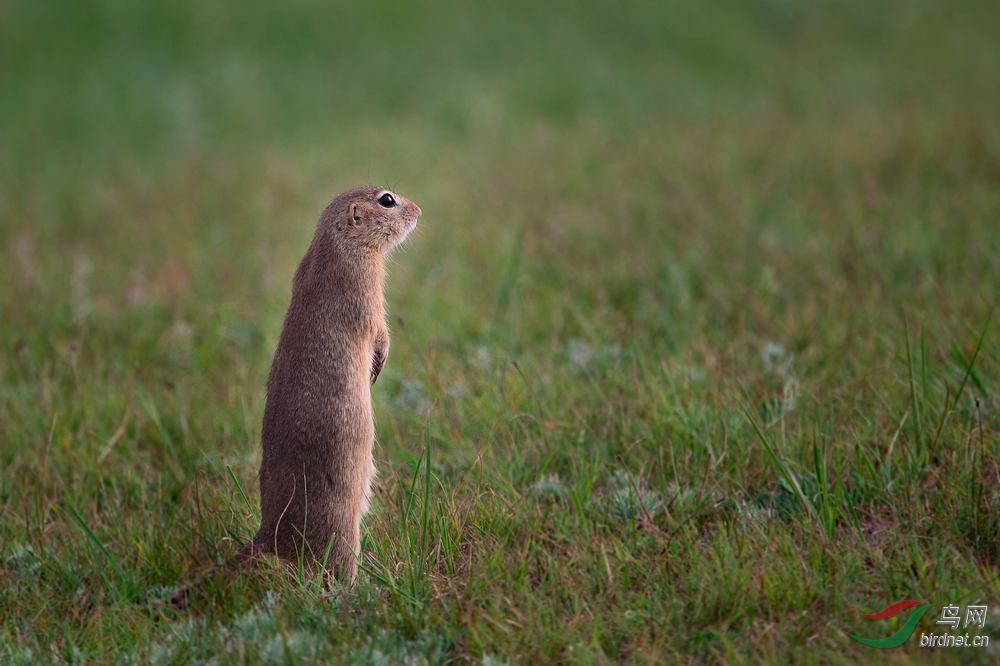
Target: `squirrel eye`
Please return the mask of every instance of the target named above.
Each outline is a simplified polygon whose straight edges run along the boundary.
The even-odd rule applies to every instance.
[[[378,200],[378,203],[382,206],[388,208],[395,206],[396,202],[394,198],[390,194],[386,193],[381,196]]]

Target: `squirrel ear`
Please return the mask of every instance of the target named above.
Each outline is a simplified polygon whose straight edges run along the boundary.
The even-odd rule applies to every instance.
[[[358,210],[358,206],[356,203],[352,203],[350,209],[350,215],[348,221],[349,224],[360,223],[361,221],[361,216]]]

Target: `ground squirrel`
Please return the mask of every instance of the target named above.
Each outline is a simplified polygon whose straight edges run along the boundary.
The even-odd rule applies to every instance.
[[[363,187],[340,194],[323,209],[311,244],[294,275],[291,299],[268,378],[262,430],[263,455],[259,475],[262,525],[252,540],[238,554],[244,564],[263,554],[276,554],[284,561],[314,563],[326,560],[326,571],[344,582],[355,578],[360,547],[360,520],[368,509],[375,468],[373,459],[374,427],[370,386],[375,382],[387,358],[389,339],[383,303],[384,254],[404,239],[415,226],[422,211],[417,205],[385,188]]]

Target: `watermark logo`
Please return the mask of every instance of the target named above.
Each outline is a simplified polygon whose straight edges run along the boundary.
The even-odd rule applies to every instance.
[[[904,600],[889,605],[880,612],[862,615],[868,619],[877,620],[892,617],[910,608],[917,607],[900,629],[890,636],[880,639],[870,639],[848,633],[849,637],[870,647],[887,649],[900,646],[912,635],[921,618],[933,606],[914,600]],[[973,627],[984,628],[988,612],[987,605],[970,605],[966,607],[963,625],[961,608],[953,603],[942,608],[941,616],[936,623],[950,626],[952,632],[956,632],[961,624],[963,628]],[[921,633],[920,647],[988,647],[990,636],[982,635],[933,634]]]

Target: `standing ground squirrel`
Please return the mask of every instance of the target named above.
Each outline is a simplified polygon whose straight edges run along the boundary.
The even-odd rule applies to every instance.
[[[363,187],[340,194],[324,208],[310,246],[294,274],[291,299],[268,378],[262,430],[263,457],[259,473],[262,524],[254,539],[239,552],[238,559],[245,564],[262,554],[276,554],[285,561],[326,562],[327,571],[343,582],[354,580],[360,548],[360,520],[368,509],[375,468],[373,459],[374,427],[370,386],[375,382],[387,358],[389,338],[384,311],[383,286],[385,272],[383,255],[407,236],[422,213],[417,205],[385,188]]]

